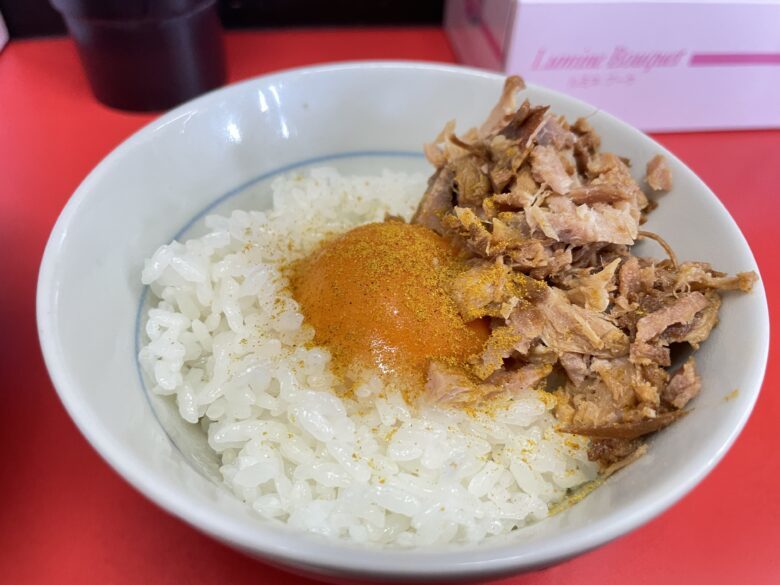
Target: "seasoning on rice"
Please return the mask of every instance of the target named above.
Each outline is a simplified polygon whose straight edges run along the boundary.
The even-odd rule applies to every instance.
[[[391,221],[360,226],[323,244],[319,249],[293,267],[291,280],[293,293],[308,323],[314,327],[316,344],[326,347],[332,352],[335,367],[344,372],[354,365],[378,368],[384,374],[411,376],[409,390],[421,387],[429,362],[438,359],[450,359],[465,363],[468,358],[480,352],[488,334],[487,324],[480,320],[463,321],[449,292],[452,281],[464,268],[445,238],[422,226]]]

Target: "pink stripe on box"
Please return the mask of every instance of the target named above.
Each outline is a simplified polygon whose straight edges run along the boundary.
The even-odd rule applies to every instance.
[[[780,53],[743,53],[739,54],[719,53],[700,53],[692,55],[689,61],[689,66],[731,66],[754,65],[780,65]]]
[[[500,64],[503,63],[503,53],[502,49],[489,26],[484,21],[480,20],[480,29],[490,49]]]

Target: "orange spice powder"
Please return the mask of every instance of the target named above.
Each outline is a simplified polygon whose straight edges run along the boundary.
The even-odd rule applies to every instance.
[[[377,369],[384,374],[412,374],[418,384],[422,382],[430,360],[437,359],[466,363],[469,357],[480,352],[490,332],[485,321],[464,322],[448,291],[451,281],[464,268],[445,238],[422,226],[393,221],[360,226],[325,243],[309,256],[291,267],[291,284],[294,297],[299,302],[306,320],[315,330],[314,342],[331,350],[336,373],[343,373],[356,364]]]

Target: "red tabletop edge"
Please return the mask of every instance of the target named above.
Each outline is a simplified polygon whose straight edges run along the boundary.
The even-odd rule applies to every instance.
[[[83,178],[111,149],[155,116],[123,113],[99,105],[91,96],[70,40],[64,39],[13,41],[0,55],[0,246],[3,268],[0,284],[0,356],[3,403],[0,444],[5,447],[0,486],[0,582],[34,584],[54,583],[105,584],[308,583],[222,546],[162,511],[137,493],[104,463],[81,436],[61,406],[45,370],[37,340],[34,305],[37,270],[49,232],[66,201]],[[775,333],[764,387],[754,413],[738,441],[719,466],[688,497],[650,524],[600,549],[550,569],[501,581],[517,585],[568,584],[780,584],[780,499],[774,492],[780,480],[776,421],[780,420],[780,396],[773,390],[780,380]],[[780,130],[767,131],[667,134],[654,136],[699,174],[723,201],[747,237],[759,263],[773,315],[780,302],[780,264],[773,239],[778,232],[778,186],[780,182]],[[229,33],[226,40],[231,81],[294,66],[337,60],[388,58],[451,62],[455,59],[441,28],[321,29]]]

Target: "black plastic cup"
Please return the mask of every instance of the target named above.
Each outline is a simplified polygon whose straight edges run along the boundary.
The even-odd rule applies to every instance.
[[[215,0],[51,0],[52,5],[63,15],[69,31],[77,46],[80,57],[92,90],[97,99],[106,105],[123,110],[144,111],[165,110],[223,84],[226,78],[224,45]]]

